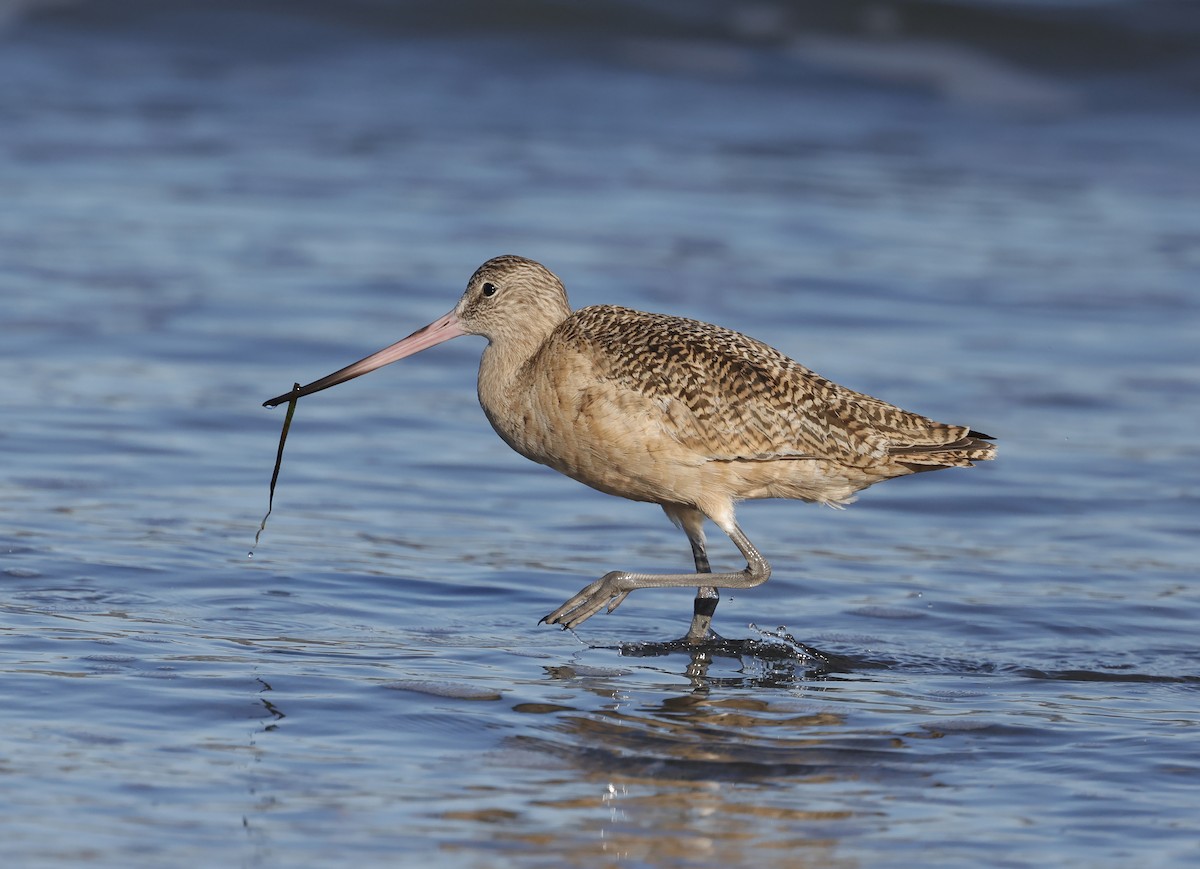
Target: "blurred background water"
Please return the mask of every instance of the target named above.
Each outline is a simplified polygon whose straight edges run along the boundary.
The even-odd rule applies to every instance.
[[[7,1],[0,8],[0,852],[4,865],[846,866],[1192,866],[1200,857],[1197,651],[1200,383],[1200,6],[1170,0],[770,2],[458,2]],[[887,483],[842,513],[794,503],[747,504],[741,524],[776,567],[766,586],[722,598],[715,627],[730,638],[793,637],[853,661],[843,672],[816,672],[789,658],[635,657],[620,648],[680,635],[691,612],[688,590],[642,591],[572,635],[536,620],[610,568],[689,568],[687,543],[655,507],[601,496],[512,454],[489,429],[473,395],[479,342],[466,338],[300,404],[270,525],[250,561],[282,416],[258,403],[390,343],[448,309],[479,262],[506,251],[539,259],[563,278],[576,305],[610,302],[715,321],[761,338],[844,385],[1000,438],[997,463]],[[739,567],[735,551],[714,540],[714,564]]]

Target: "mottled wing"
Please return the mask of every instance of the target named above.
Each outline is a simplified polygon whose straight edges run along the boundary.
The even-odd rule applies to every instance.
[[[597,375],[619,388],[645,397],[661,411],[663,431],[683,446],[714,461],[765,461],[818,458],[864,468],[888,461],[890,456],[913,465],[959,464],[954,456],[929,454],[970,438],[968,428],[941,424],[830,382],[765,344],[734,331],[693,320],[630,310],[613,306],[595,306],[578,310],[563,326],[571,343],[592,345]]]

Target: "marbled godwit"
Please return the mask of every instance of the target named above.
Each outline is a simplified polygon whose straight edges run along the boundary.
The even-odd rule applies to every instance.
[[[517,452],[605,493],[658,504],[691,541],[695,574],[650,574],[613,571],[587,586],[542,620],[573,629],[606,606],[611,613],[634,589],[699,586],[688,641],[698,642],[709,636],[719,588],[751,588],[768,580],[771,567],[735,522],[735,503],[746,499],[787,498],[836,505],[848,503],[858,491],[888,478],[991,459],[995,450],[987,436],[963,426],[941,424],[826,380],[769,346],[731,330],[692,320],[604,305],[571,311],[561,280],[538,262],[515,256],[499,256],[480,266],[454,310],[395,344],[308,385],[265,402],[270,407],[338,384],[457,336],[477,334],[488,339],[479,368],[478,397],[492,428]],[[724,531],[746,559],[745,570],[712,574],[702,525],[706,517]]]

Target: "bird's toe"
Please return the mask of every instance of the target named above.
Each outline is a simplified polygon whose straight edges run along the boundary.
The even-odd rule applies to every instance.
[[[541,622],[561,625],[565,628],[575,628],[604,608],[611,613],[625,598],[631,589],[622,589],[620,582],[624,575],[621,571],[614,571],[588,585],[553,612],[544,617]]]

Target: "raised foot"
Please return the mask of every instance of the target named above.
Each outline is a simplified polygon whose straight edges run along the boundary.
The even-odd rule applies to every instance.
[[[627,574],[621,571],[612,571],[584,588],[553,612],[542,618],[539,623],[560,624],[564,629],[577,627],[607,605],[607,612],[613,612],[636,586],[629,584]]]

